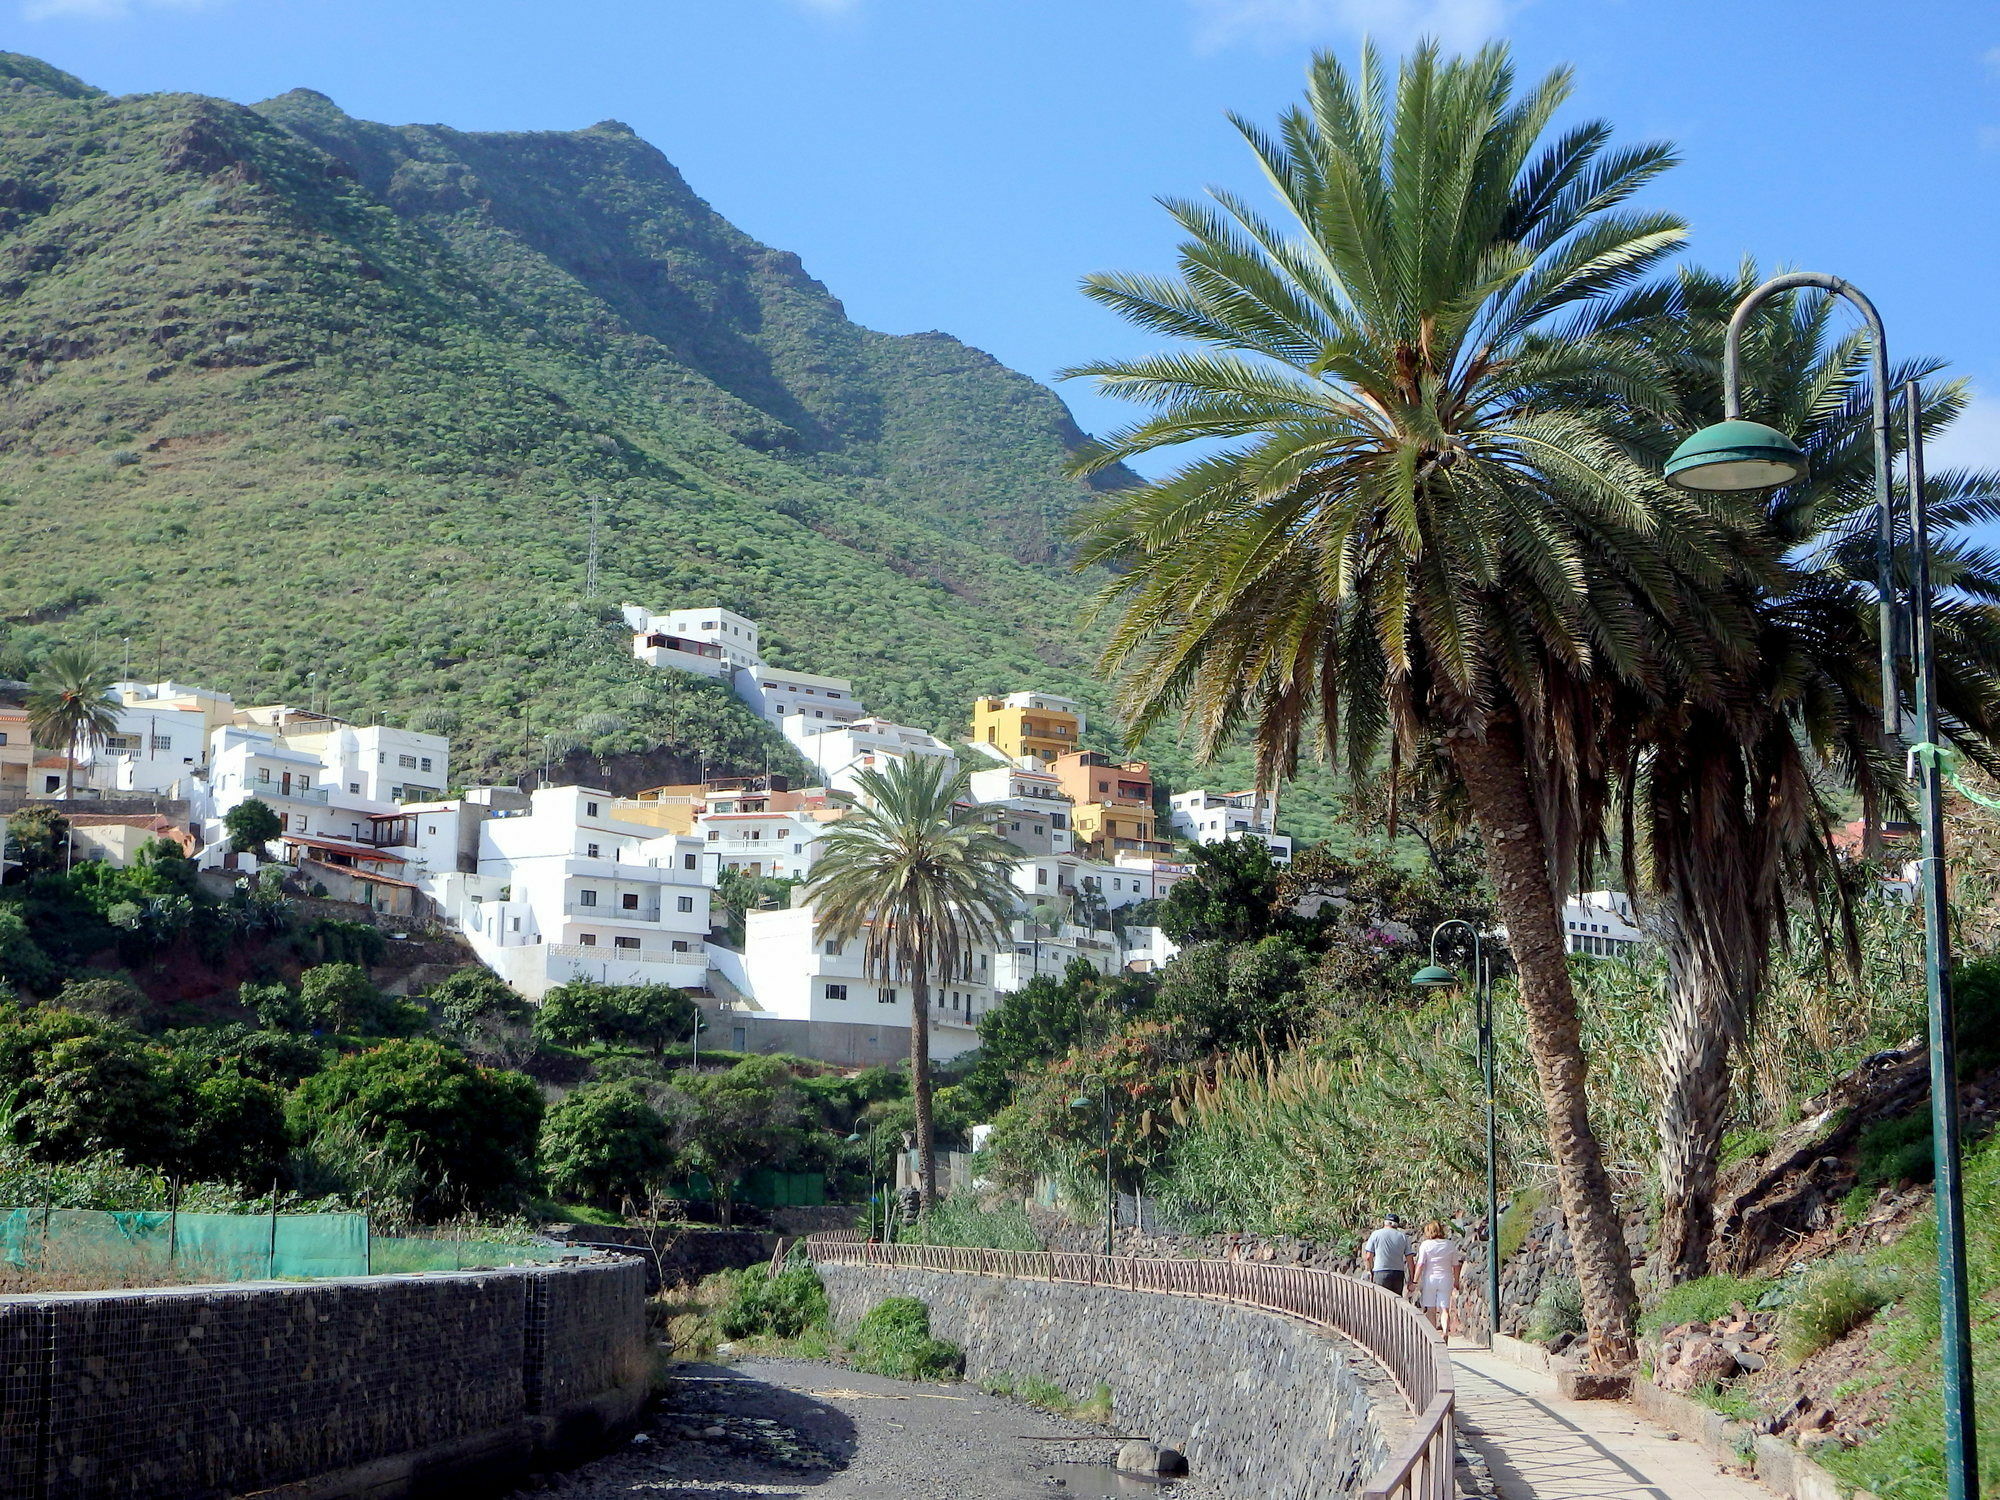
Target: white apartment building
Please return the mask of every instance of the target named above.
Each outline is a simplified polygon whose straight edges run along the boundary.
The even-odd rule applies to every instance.
[[[321,763],[332,789],[376,804],[438,800],[450,784],[449,742],[444,736],[378,725],[356,726],[321,716],[315,719],[290,718],[283,722],[284,743],[315,756]]]
[[[1246,791],[1221,793],[1195,789],[1170,796],[1170,829],[1177,838],[1206,845],[1217,844],[1234,837],[1253,836],[1266,843],[1276,863],[1289,864],[1293,847],[1291,838],[1275,833],[1277,801],[1275,792]]]
[[[906,977],[876,978],[865,972],[862,942],[837,943],[820,935],[810,906],[798,906],[783,910],[750,912],[746,919],[746,941],[742,955],[717,946],[711,953],[717,968],[754,1006],[753,1014],[773,1020],[868,1028],[910,1028],[915,991]],[[977,1047],[976,1021],[994,1005],[993,955],[972,954],[968,972],[934,980],[928,1007],[932,1054],[942,1062]]]
[[[1157,972],[1179,955],[1181,948],[1156,927],[1128,927],[1123,934],[1122,953],[1125,968],[1137,972]]]
[[[1072,806],[1053,773],[1006,764],[974,771],[969,780],[973,796],[979,803],[1000,809],[995,830],[1029,857],[1070,855],[1075,851],[1071,818]],[[1051,880],[1038,880],[1035,887],[1023,886],[1024,890],[1047,887]]]
[[[385,805],[345,796],[336,807],[325,768],[317,756],[288,744],[272,728],[233,724],[214,730],[208,741],[208,792],[199,807],[204,823],[204,853],[221,853],[226,835],[221,819],[237,805],[253,798],[264,802],[277,814],[284,834],[353,838],[372,813],[387,810]]]
[[[82,745],[77,756],[78,784],[104,794],[133,793],[189,797],[194,777],[206,765],[208,720],[201,708],[144,699],[133,701],[120,694],[114,730],[97,746]],[[119,684],[114,689],[133,687],[137,684]]]
[[[1636,957],[1641,946],[1650,944],[1651,938],[1638,924],[1632,899],[1622,891],[1600,890],[1582,893],[1565,902],[1563,916],[1567,952],[1603,957]]]
[[[994,956],[992,976],[994,990],[1003,995],[1016,992],[1036,976],[1060,978],[1074,961],[1082,958],[1101,974],[1114,974],[1124,966],[1124,955],[1115,934],[1065,921],[1040,926],[1023,919],[1012,923],[1012,943]]]
[[[867,717],[864,707],[855,697],[851,681],[757,663],[735,673],[736,694],[771,724],[783,730],[789,720],[801,720],[807,728],[845,725]]]
[[[616,818],[612,793],[579,787],[549,787],[532,792],[525,812],[494,808],[480,820],[476,873],[433,873],[424,885],[468,939],[481,961],[532,1000],[573,978],[614,984],[663,983],[690,989],[706,988],[711,891],[703,878],[700,841]]]
[[[713,884],[724,868],[778,878],[805,878],[813,867],[826,826],[844,816],[847,807],[828,801],[822,793],[745,791],[708,793],[705,810],[694,819],[694,834],[704,850],[706,878]]]
[[[754,669],[760,660],[759,627],[747,618],[718,607],[690,608],[656,615],[639,606],[626,605],[621,612],[633,633],[633,656],[653,667],[675,669],[728,680],[740,669]]]
[[[859,797],[859,772],[884,770],[891,764],[919,758],[956,759],[952,747],[920,727],[897,724],[874,716],[845,720],[820,718],[804,712],[780,715],[780,729],[814,767],[816,782],[830,790]]]

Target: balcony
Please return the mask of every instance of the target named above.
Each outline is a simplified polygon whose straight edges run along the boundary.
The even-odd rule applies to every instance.
[[[582,917],[609,922],[639,922],[654,923],[660,921],[662,913],[660,907],[633,909],[577,902],[565,904],[564,910],[567,915]],[[692,924],[697,913],[675,913],[687,916]]]
[[[249,790],[258,797],[274,796],[291,800],[325,805],[329,800],[329,792],[325,789],[311,789],[294,786],[287,788],[278,783],[255,782],[249,784]]]

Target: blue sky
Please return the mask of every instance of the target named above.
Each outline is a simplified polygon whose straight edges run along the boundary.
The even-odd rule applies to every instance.
[[[1460,45],[1505,35],[1530,75],[1567,61],[1578,70],[1574,112],[1608,117],[1626,138],[1672,138],[1687,158],[1650,196],[1693,221],[1695,258],[1834,271],[1864,287],[1885,313],[1894,352],[1939,354],[1974,381],[1979,404],[1932,466],[2000,456],[2000,8],[1986,1],[1791,0],[841,0],[0,0],[0,46],[33,53],[117,93],[183,88],[249,102],[303,84],[367,118],[485,128],[574,128],[618,117],[660,147],[712,203],[751,234],[799,253],[863,323],[894,332],[942,328],[1043,379],[1067,363],[1148,347],[1074,290],[1087,270],[1164,268],[1174,240],[1153,196],[1258,183],[1223,111],[1267,118],[1291,99],[1315,45],[1352,52],[1365,32],[1392,49],[1427,31]],[[1063,388],[1085,426],[1102,431],[1126,412],[1073,383]]]

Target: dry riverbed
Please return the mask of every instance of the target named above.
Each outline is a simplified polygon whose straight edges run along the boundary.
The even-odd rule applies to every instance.
[[[554,1493],[576,1500],[732,1500],[737,1497],[797,1497],[801,1500],[1044,1500],[1055,1495],[1081,1500],[1146,1496],[1158,1500],[1220,1500],[1221,1491],[1201,1474],[1166,1486],[1115,1474],[1109,1465],[1118,1448],[1110,1430],[1052,1416],[966,1386],[898,1382],[827,1364],[750,1360],[735,1366],[686,1365],[636,1440],[616,1453],[568,1473],[547,1476],[522,1493]]]

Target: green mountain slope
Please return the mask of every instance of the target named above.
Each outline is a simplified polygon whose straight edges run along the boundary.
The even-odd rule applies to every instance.
[[[1053,394],[943,334],[891,337],[860,328],[790,254],[756,244],[713,213],[660,154],[615,122],[572,133],[483,134],[361,123],[303,90],[252,109],[195,95],[105,97],[31,59],[0,59],[0,526],[0,608],[19,647],[92,636],[140,670],[217,683],[250,700],[326,695],[335,711],[405,721],[427,709],[448,712],[472,770],[504,772],[540,758],[542,733],[579,731],[603,755],[660,748],[710,764],[751,765],[784,752],[724,691],[630,663],[616,605],[716,600],[763,620],[774,659],[854,675],[872,708],[954,730],[972,694],[1038,683],[1090,691],[1073,615],[1084,590],[1057,562],[1059,527],[1089,492],[1059,472],[1074,426]],[[601,497],[600,587],[584,597],[591,497]]]

